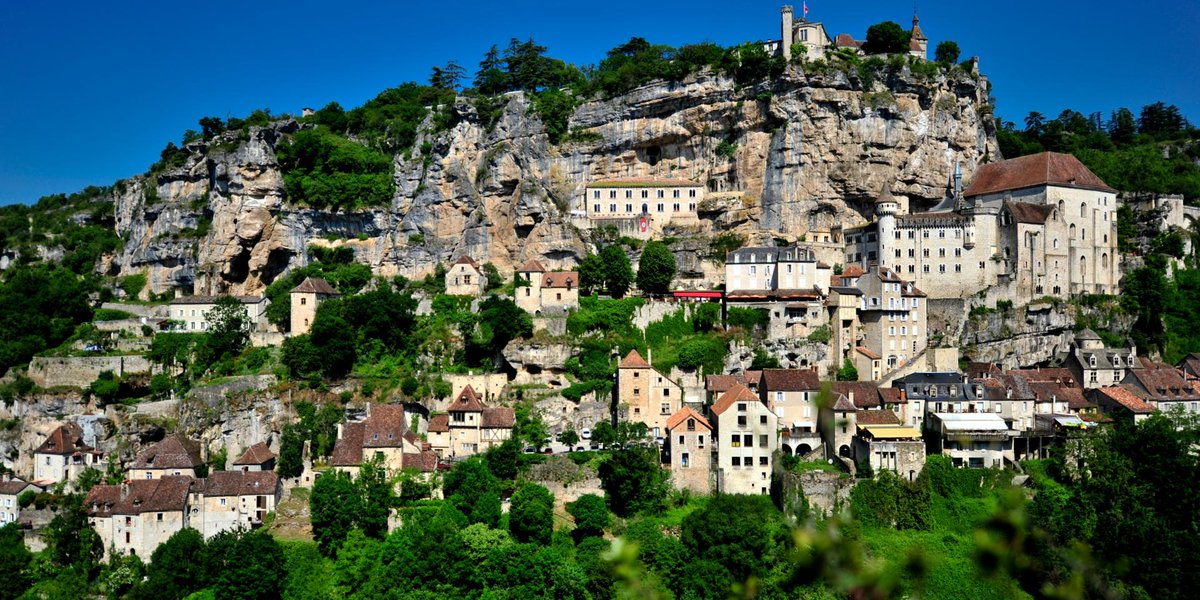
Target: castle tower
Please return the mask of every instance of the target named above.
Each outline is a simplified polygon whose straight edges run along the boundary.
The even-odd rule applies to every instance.
[[[781,10],[781,29],[782,27],[781,38],[782,54],[785,60],[791,60],[791,46],[793,42],[793,8],[789,5],[784,5]]]
[[[893,197],[887,184],[882,187],[880,195],[875,203],[875,212],[878,219],[878,266],[883,267],[888,266],[888,252],[893,243],[896,228],[895,217],[900,208],[898,201]]]
[[[927,47],[928,41],[923,32],[919,26],[919,21],[916,13],[914,12],[910,43],[910,54],[919,58],[927,59]]]

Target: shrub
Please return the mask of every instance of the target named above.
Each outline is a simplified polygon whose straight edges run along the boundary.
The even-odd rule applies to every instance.
[[[738,149],[738,145],[732,141],[724,140],[718,144],[715,150],[716,155],[727,159],[731,159],[735,157]]]

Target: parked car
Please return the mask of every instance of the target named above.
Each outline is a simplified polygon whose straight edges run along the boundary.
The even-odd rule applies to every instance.
[[[554,453],[552,448],[550,447],[546,447],[541,450],[541,453],[547,455],[551,455]]]
[[[525,447],[524,449],[524,453],[529,454],[533,454],[537,452],[537,450],[533,447]]]
[[[582,452],[586,450],[585,446],[581,445],[579,447],[578,445],[575,449],[576,452]]]
[[[592,441],[590,444],[590,449],[593,450],[597,450],[601,449],[601,444],[597,443],[599,442]]]
[[[581,439],[585,440],[589,440],[591,437],[591,429],[585,428],[581,430],[580,435]]]

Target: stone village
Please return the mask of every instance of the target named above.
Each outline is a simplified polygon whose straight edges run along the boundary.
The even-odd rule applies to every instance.
[[[1155,361],[1134,346],[1108,347],[1094,331],[1083,329],[1039,359],[968,360],[947,337],[970,308],[1008,301],[1035,324],[1059,301],[1083,294],[1119,294],[1121,262],[1116,229],[1120,194],[1071,155],[1046,152],[979,165],[969,176],[956,167],[939,204],[920,206],[890,181],[882,184],[865,219],[808,230],[798,242],[733,248],[723,258],[718,278],[678,279],[670,295],[646,298],[645,320],[708,303],[765,310],[767,343],[824,338],[823,353],[788,355],[786,368],[749,369],[732,359],[723,373],[655,369],[653,356],[633,350],[621,357],[600,419],[645,425],[646,437],[636,443],[655,446],[674,486],[698,493],[768,494],[782,456],[829,463],[846,470],[892,471],[906,480],[917,477],[928,453],[943,453],[961,468],[1002,467],[1045,455],[1081,430],[1176,407],[1200,414],[1200,354],[1175,365]],[[124,468],[124,482],[92,486],[85,501],[107,551],[147,556],[174,532],[189,526],[209,537],[228,529],[260,527],[292,488],[310,486],[317,475],[310,460],[302,477],[285,481],[274,473],[279,437],[261,429],[245,443],[229,445],[226,469],[207,473],[209,445],[176,433],[146,444]],[[550,369],[514,366],[513,373],[452,376],[450,397],[423,408],[399,404],[372,404],[338,427],[329,468],[352,473],[376,456],[390,473],[413,468],[430,479],[454,462],[486,451],[513,437],[515,410],[500,403],[505,386],[562,377],[561,364]],[[664,239],[676,228],[701,226],[710,207],[739,193],[711,181],[683,178],[648,164],[643,172],[581,181],[570,213],[576,228],[586,231],[605,227],[638,241]],[[85,418],[69,418],[47,433],[33,452],[3,461],[15,474],[0,480],[0,524],[24,521],[19,496],[73,484],[86,468],[104,469],[108,462]],[[580,307],[580,273],[547,268],[533,257],[501,277],[520,279],[511,299],[543,330],[562,335],[565,316]],[[290,335],[308,333],[321,302],[341,295],[327,280],[309,277],[290,291],[290,328],[284,333],[266,321],[267,298],[260,295],[236,296],[252,324],[252,344],[274,346]],[[861,53],[862,43],[845,34],[830,37],[821,23],[793,21],[791,6],[782,10],[781,39],[767,42],[768,53],[789,57],[801,47],[813,60],[838,49]],[[41,386],[85,385],[104,369],[132,373],[152,368],[133,354],[119,360],[35,359],[29,375]],[[138,322],[179,331],[207,332],[216,296],[182,295]],[[444,266],[445,294],[480,300],[491,294],[485,256],[461,255]],[[913,17],[911,55],[925,60],[927,39]],[[555,433],[596,422],[583,414],[558,420]],[[839,380],[838,370],[852,364],[858,380]]]

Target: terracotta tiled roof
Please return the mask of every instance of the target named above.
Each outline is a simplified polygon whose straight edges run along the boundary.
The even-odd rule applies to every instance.
[[[762,375],[761,371],[748,371],[743,373],[739,373],[719,375],[706,375],[706,387],[707,391],[717,393],[722,393],[728,390],[736,384],[740,384],[748,387],[753,386],[757,386],[760,384]]]
[[[820,388],[820,380],[817,372],[810,369],[763,369],[762,374],[762,386],[767,392],[782,391],[803,391],[816,390]]]
[[[1078,387],[1071,387],[1052,382],[1042,381],[1040,382],[1031,382],[1029,385],[1038,401],[1045,402],[1053,398],[1059,401],[1066,401],[1069,409],[1076,411],[1093,406],[1085,397],[1082,389]]]
[[[405,436],[408,431],[403,405],[395,405],[377,404],[371,406],[370,416],[363,421],[364,431],[361,444],[365,448],[389,448],[402,447]]]
[[[907,400],[903,389],[892,387],[882,387],[877,389],[882,401],[883,402],[889,404],[898,404],[907,402]]]
[[[700,414],[691,408],[686,406],[675,412],[667,421],[666,426],[667,429],[673,431],[679,426],[684,424],[688,418],[695,419],[696,423],[702,425],[707,429],[711,431],[712,427],[710,423]]]
[[[856,408],[853,402],[850,401],[847,395],[838,394],[838,399],[832,408],[835,412],[856,412]]]
[[[891,410],[856,410],[856,425],[897,425],[901,424],[899,417]]]
[[[319,278],[307,277],[301,283],[291,290],[291,293],[311,293],[336,296],[341,294],[329,284],[326,280]]]
[[[207,478],[195,480],[191,486],[192,491],[201,493],[207,496],[235,496],[274,495],[279,484],[278,476],[274,472],[268,471],[245,472],[237,471],[223,471],[210,474]]]
[[[348,423],[343,426],[342,437],[336,441],[331,458],[331,465],[336,466],[356,466],[362,464],[363,448],[363,441],[365,425],[361,423]]]
[[[643,359],[636,349],[632,349],[620,363],[618,368],[651,368],[651,365]]]
[[[755,393],[744,386],[740,385],[736,385],[721,396],[713,405],[711,409],[712,414],[717,415],[721,415],[734,404],[738,402],[760,402],[759,398]]]
[[[26,488],[31,487],[40,490],[38,486],[20,479],[14,478],[8,481],[0,480],[0,495],[18,495],[23,492]]]
[[[1170,401],[1200,399],[1200,397],[1179,371],[1173,367],[1164,363],[1151,363],[1151,367],[1147,368],[1130,370],[1129,373],[1146,394],[1150,400],[1159,401]]]
[[[1182,360],[1178,366],[1193,376],[1200,376],[1200,353],[1190,353]]]
[[[247,465],[263,465],[278,458],[267,446],[266,442],[260,442],[253,445],[240,457],[232,464],[236,466]]]
[[[880,360],[881,356],[871,351],[865,347],[861,346],[858,346],[854,349],[859,353],[870,359],[875,360]]]
[[[93,516],[102,517],[110,517],[116,505],[121,500],[121,486],[117,485],[97,484],[90,490],[85,498],[84,505]]]
[[[431,416],[427,430],[432,433],[439,432],[449,432],[449,415],[444,413]]]
[[[546,270],[540,262],[536,260],[529,260],[517,270],[520,272],[525,273],[540,272],[545,272]]]
[[[833,390],[837,393],[849,396],[852,391],[854,395],[853,403],[858,408],[876,408],[880,406],[880,401],[879,388],[875,383],[869,382],[833,382]]]
[[[128,483],[128,492],[113,507],[112,514],[135,515],[150,512],[182,512],[186,509],[187,498],[193,479],[187,476],[166,476],[157,479],[133,480]]]
[[[858,48],[862,46],[864,42],[852,39],[854,38],[849,34],[843,33],[837,35],[833,44],[838,47]]]
[[[513,408],[507,407],[491,407],[484,409],[481,419],[481,427],[486,428],[494,428],[501,429],[514,427],[515,423],[515,412]]]
[[[65,456],[71,455],[77,452],[83,452],[92,451],[91,447],[82,442],[82,430],[79,425],[71,423],[61,425],[52,432],[35,451],[35,454],[45,454]]]
[[[1011,201],[1007,201],[1003,204],[1009,211],[1018,223],[1035,224],[1044,224],[1047,220],[1054,208],[1049,205],[1042,205]]]
[[[197,444],[178,435],[171,435],[159,442],[141,451],[130,469],[192,469],[203,464]]]
[[[964,192],[964,198],[1043,185],[1051,185],[1117,193],[1072,155],[1049,152],[1045,152],[984,165],[976,171],[971,183]]]
[[[1108,387],[1099,388],[1097,392],[1110,399],[1114,402],[1136,414],[1148,414],[1155,411],[1154,407],[1145,401],[1128,388],[1123,386]]]
[[[463,255],[458,258],[454,265],[466,265],[470,266],[477,271],[481,270],[479,263],[472,258],[468,256]]]
[[[406,452],[402,454],[402,463],[404,468],[414,468],[422,472],[432,472],[437,469],[438,459],[436,452],[429,450],[424,450],[420,452]]]
[[[616,178],[604,179],[591,182],[587,187],[703,187],[702,184],[689,180],[645,177],[631,177],[629,178]]]
[[[483,412],[484,406],[471,386],[467,384],[447,410],[458,412]]]
[[[543,275],[543,288],[552,288],[577,289],[579,282],[579,276],[577,272],[550,272]]]

